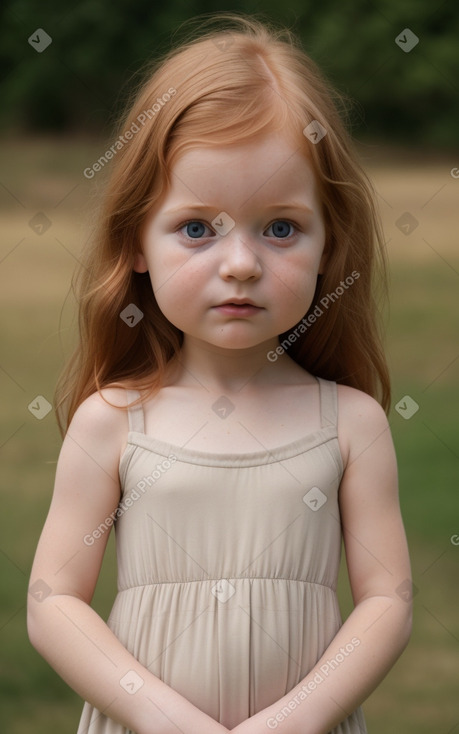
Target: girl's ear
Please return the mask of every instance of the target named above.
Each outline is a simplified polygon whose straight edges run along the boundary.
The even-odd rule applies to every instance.
[[[143,254],[139,252],[135,253],[133,269],[135,272],[142,273],[148,272],[148,267],[147,263]]]

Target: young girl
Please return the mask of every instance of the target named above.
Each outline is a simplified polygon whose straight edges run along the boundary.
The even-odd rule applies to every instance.
[[[98,234],[82,270],[80,286],[80,344],[60,383],[57,397],[63,437],[52,502],[32,568],[27,627],[32,644],[86,702],[77,734],[223,734],[261,734],[274,728],[285,734],[362,734],[367,731],[360,706],[405,649],[410,633],[410,567],[398,500],[395,456],[385,412],[389,405],[389,381],[377,327],[372,279],[382,246],[370,186],[355,157],[333,100],[334,94],[290,32],[279,31],[251,16],[222,16],[162,58],[135,99],[116,142],[91,170],[95,172],[109,160],[113,171]],[[119,591],[107,624],[90,606],[111,526],[116,530]],[[335,592],[343,538],[355,608],[343,624]]]

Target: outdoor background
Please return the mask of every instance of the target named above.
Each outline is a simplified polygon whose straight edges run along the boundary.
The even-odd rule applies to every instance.
[[[459,326],[457,221],[459,182],[458,118],[459,114],[459,13],[455,0],[332,0],[230,4],[169,0],[158,8],[148,0],[77,0],[66,8],[62,3],[5,0],[0,11],[1,127],[0,207],[2,216],[0,265],[2,330],[0,443],[2,455],[0,558],[1,589],[0,634],[0,730],[13,734],[75,733],[83,703],[32,648],[26,634],[26,596],[31,563],[52,494],[55,468],[61,442],[52,410],[39,421],[28,408],[40,395],[52,404],[57,377],[71,345],[75,319],[71,281],[108,169],[88,181],[83,174],[113,142],[114,123],[143,63],[176,41],[180,24],[193,16],[217,10],[257,12],[288,25],[300,35],[305,48],[335,85],[352,101],[349,124],[365,167],[374,182],[384,228],[391,278],[386,344],[393,378],[393,401],[390,420],[399,463],[401,505],[410,547],[414,585],[414,630],[409,646],[382,684],[363,705],[370,734],[459,734],[458,678],[459,627],[458,558],[459,554],[458,471]],[[95,608],[106,618],[116,589],[112,538],[94,601]],[[344,615],[350,611],[349,591],[343,574],[340,591]]]

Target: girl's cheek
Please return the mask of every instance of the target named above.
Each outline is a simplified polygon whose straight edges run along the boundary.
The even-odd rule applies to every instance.
[[[304,253],[292,254],[284,263],[282,258],[277,260],[274,271],[282,280],[306,285],[311,281],[315,281],[317,272],[319,268],[321,258],[316,253],[308,252],[302,252]]]

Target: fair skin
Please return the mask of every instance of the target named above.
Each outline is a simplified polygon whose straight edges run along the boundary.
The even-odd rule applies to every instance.
[[[183,348],[160,392],[144,404],[146,433],[171,443],[200,451],[242,453],[287,444],[318,428],[317,381],[285,353],[272,363],[266,354],[277,346],[279,334],[293,327],[304,316],[312,300],[318,275],[327,266],[324,227],[313,174],[303,153],[277,133],[247,145],[216,149],[193,149],[184,153],[173,166],[172,187],[155,212],[146,220],[135,268],[139,273],[148,270],[158,303],[166,317],[185,333]],[[31,642],[72,688],[106,715],[139,734],[221,734],[228,730],[139,664],[90,606],[109,533],[105,533],[90,547],[81,540],[117,508],[120,496],[118,465],[126,444],[128,421],[126,413],[106,404],[97,392],[82,403],[73,418],[60,452],[51,507],[36,553],[30,582],[46,582],[46,598],[39,602],[29,595],[28,626]],[[338,437],[344,468],[339,494],[344,543],[355,607],[313,670],[288,694],[232,729],[236,734],[261,734],[301,687],[313,679],[318,667],[356,636],[361,642],[354,652],[277,726],[283,734],[325,734],[360,704],[381,681],[407,644],[411,623],[411,606],[395,590],[411,573],[398,500],[396,460],[387,420],[380,406],[366,394],[341,384],[338,388]],[[145,681],[134,695],[125,691],[118,681],[132,669]],[[234,409],[224,422],[210,408],[222,394],[230,400]],[[259,309],[221,308],[218,304],[233,299],[250,299]],[[220,233],[210,224],[223,212],[235,222],[231,229]],[[123,389],[104,389],[104,396],[117,406],[127,403]]]

